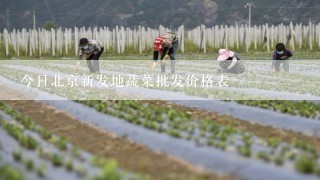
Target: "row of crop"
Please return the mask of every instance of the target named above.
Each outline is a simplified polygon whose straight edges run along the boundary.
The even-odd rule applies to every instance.
[[[315,78],[308,77],[300,78],[295,78],[295,81],[288,81],[279,77],[283,74],[274,75],[268,79],[262,78],[256,74],[245,74],[235,76],[229,75],[225,78],[228,86],[234,88],[253,88],[267,90],[279,91],[299,93],[304,93],[317,95],[319,92],[318,88],[319,83],[308,83],[311,82],[317,82]],[[189,72],[193,72],[191,74],[198,78],[198,88],[189,87],[186,89],[199,89],[200,93],[204,89],[210,89],[210,86],[217,87],[218,82],[221,80],[221,77],[217,75],[213,76],[213,85],[209,85],[209,87],[203,87],[202,80],[202,74],[200,74],[196,71],[189,70]],[[81,71],[75,72],[74,69],[70,69],[66,68],[72,66],[65,66],[61,64],[57,65],[53,68],[49,68],[46,64],[42,63],[35,63],[34,66],[40,65],[46,69],[51,69],[55,71],[65,72],[69,72],[71,74],[83,73],[88,72],[83,70]],[[108,68],[108,64],[105,68],[110,70],[114,73],[113,75],[117,76],[117,69],[121,74],[125,73],[135,74],[139,74],[144,69],[134,67],[134,69],[127,68],[119,69],[113,66],[109,67]],[[178,73],[179,77],[186,78],[188,74],[188,71],[183,71],[182,74]],[[167,82],[172,83],[174,76],[168,76]],[[163,89],[170,90],[175,87],[168,86],[170,87],[160,87]],[[182,79],[181,84],[185,86],[187,84],[185,79]],[[178,87],[177,89],[181,91],[185,91],[185,88]],[[258,99],[266,99],[267,98],[260,95],[255,95],[262,97]],[[239,96],[235,96],[228,99],[237,99]],[[158,74],[150,74],[155,77]],[[236,90],[234,94],[238,94]],[[50,62],[48,65],[52,65]],[[188,68],[192,70],[192,67]],[[105,73],[102,74],[106,75]],[[211,73],[207,74],[210,75]],[[110,73],[107,74],[110,75]]]
[[[320,106],[317,104],[311,102],[301,101],[273,101],[269,100],[251,101],[243,101],[239,100],[235,102],[247,105],[259,107],[266,109],[271,109],[276,111],[280,111],[283,113],[287,113],[293,115],[299,115],[305,117],[311,118],[315,118],[319,116],[320,110]],[[295,79],[295,83],[299,83],[303,82],[306,83],[304,78],[300,80],[296,79]],[[236,87],[239,87],[250,88],[251,86],[247,84],[245,85],[240,85]],[[287,81],[280,79],[275,82],[279,83],[287,83],[285,82]],[[287,90],[292,90],[293,84],[289,84]],[[265,80],[260,80],[261,84],[265,84]],[[264,86],[266,90],[272,86]],[[307,88],[310,89],[318,89],[312,86],[312,87]],[[232,87],[236,84],[233,80]],[[317,84],[313,83],[311,84],[314,85],[318,86]],[[304,92],[309,93],[310,93],[309,90]],[[253,79],[252,75],[249,79]],[[278,85],[276,88],[279,89]],[[133,72],[129,71],[131,72],[129,73],[135,73]],[[250,77],[246,77],[244,79],[248,78]],[[112,68],[110,69],[114,69],[114,67]],[[254,80],[258,80],[257,78]],[[314,78],[312,81],[314,82]],[[248,84],[252,84],[254,83],[250,83]],[[272,90],[273,88],[269,89]]]
[[[259,107],[276,111],[279,111],[283,113],[295,115],[299,115],[305,117],[318,119],[319,115],[319,105],[311,102],[299,101],[269,101],[271,100],[265,101],[262,100],[258,101],[243,101],[240,100],[236,102],[243,104],[251,106]],[[208,90],[198,91],[191,88],[187,88],[186,93],[191,95],[195,95],[205,97],[213,97],[207,94],[214,94],[213,98],[223,97],[228,96],[228,92],[224,92],[220,90]],[[59,93],[57,94],[71,98],[79,99],[78,95],[82,92],[76,92],[76,88],[72,88],[62,87],[53,89],[48,87],[47,86],[46,91]],[[21,77],[13,80],[18,81],[26,74],[22,71],[4,69],[0,71],[6,71],[0,74],[2,74],[7,77],[13,79],[14,75],[15,76]],[[104,91],[104,94],[98,93],[92,93],[96,99],[109,99],[107,98],[114,99],[121,99],[121,96],[117,96],[112,93],[107,97],[105,93],[108,91]],[[55,69],[63,72],[68,71],[72,71],[67,68],[62,70],[60,66],[59,68]],[[177,87],[171,89],[178,91],[181,89]],[[239,94],[238,97],[244,99],[243,94]],[[233,93],[232,96],[236,96]],[[41,88],[44,89],[46,88]]]
[[[289,114],[294,115],[298,115],[309,118],[316,118],[320,119],[320,104],[316,104],[311,102],[304,101],[300,101],[272,100],[259,100],[255,101],[251,100],[251,101],[242,100],[238,100],[237,103],[243,104],[249,106],[259,107],[264,109],[268,109],[276,111],[280,111],[280,112]]]
[[[246,100],[248,101],[242,100],[236,100],[237,103],[244,104],[250,106],[260,107],[260,108],[273,110],[275,111],[279,111],[283,113],[294,115],[299,115],[303,117],[312,118],[319,118],[320,112],[320,105],[319,105],[315,103],[304,101],[300,101],[270,100]],[[209,90],[202,92],[201,90],[195,91],[190,91],[194,88],[188,88],[184,91],[189,94],[194,95],[198,95],[203,94],[202,98],[203,97],[210,97],[209,92],[212,91],[210,94],[214,94],[216,95],[212,97],[218,98],[220,93],[223,91],[219,90]],[[71,73],[70,69],[61,67],[56,67],[51,70],[57,70],[60,72],[66,72]],[[176,88],[171,88],[171,90],[179,91],[183,88],[178,87]],[[241,94],[240,93],[238,97],[245,97]],[[160,89],[167,90],[167,88],[158,88]],[[226,94],[221,97],[228,96],[228,94],[227,94]],[[86,72],[82,71],[78,73],[82,73]],[[235,93],[231,96],[235,97]],[[252,98],[254,97],[252,96],[248,96]],[[257,99],[261,99],[258,96]]]
[[[51,162],[54,167],[62,167],[66,169],[66,172],[75,172],[79,177],[102,178],[102,179],[111,177],[115,179],[121,179],[123,173],[119,171],[115,161],[111,160],[107,161],[102,158],[98,157],[93,157],[90,163],[83,157],[81,151],[75,147],[70,145],[66,139],[62,137],[53,136],[52,134],[41,127],[36,125],[27,117],[19,113],[10,107],[6,105],[2,102],[0,102],[0,110],[13,117],[19,124],[13,123],[8,122],[1,119],[0,118],[0,122],[5,130],[13,137],[17,140],[23,149],[28,149],[34,151],[43,162]],[[42,163],[41,166],[37,167],[33,159],[31,159],[23,155],[23,151],[18,149],[12,152],[13,159],[17,162],[23,162],[23,163],[27,170],[36,172],[40,177],[46,177],[47,171],[47,167],[46,163]],[[59,149],[61,153],[51,151],[46,147],[42,145],[41,141],[31,135],[26,135],[26,129],[41,136],[43,140],[52,144],[58,149]],[[86,166],[92,166],[100,170],[99,174],[93,176],[89,174],[86,170]],[[76,163],[81,161],[81,164]]]
[[[166,90],[180,92],[182,88],[186,94],[190,95],[194,95],[202,97],[220,99],[227,99],[231,100],[235,98],[236,99],[256,99],[260,97],[256,96],[253,96],[245,93],[226,90],[217,89],[209,88],[211,89],[192,87],[182,87],[178,86],[174,87],[167,87],[163,86],[154,84],[153,87],[149,86],[146,90],[150,89],[159,90]],[[2,68],[0,73],[4,76],[19,82],[26,74],[30,77],[34,73],[38,73],[42,75],[47,75],[47,80],[50,78],[54,78],[54,74],[58,74],[62,75],[61,73],[47,70],[48,68],[41,67],[44,69],[42,70],[37,68],[36,72],[34,68],[27,70],[16,68],[12,68],[8,69]],[[50,89],[50,92],[54,92],[58,91],[62,92],[62,89],[69,91],[73,91],[78,88],[85,89],[92,91],[99,89],[99,87],[92,86],[92,87],[79,86],[70,88],[62,87],[48,86],[44,88]],[[74,77],[78,76],[78,82],[82,80],[85,77],[82,75],[90,76],[87,74],[81,74],[81,72],[73,73]],[[98,73],[96,76],[92,75],[93,84],[98,84]],[[71,99],[75,99],[79,98],[78,94],[74,93],[67,97]],[[94,95],[94,99],[102,98],[103,99],[108,99],[104,96],[102,96],[98,93]],[[67,77],[71,77],[71,75],[63,74],[64,80],[60,81],[62,82],[64,81],[67,85]],[[111,86],[112,84],[111,79],[108,79],[105,84]],[[72,72],[72,71],[69,67],[65,70],[60,70],[65,73],[66,73],[66,70]],[[33,75],[32,79],[37,79],[37,75]],[[84,97],[84,99],[90,99],[90,97]],[[113,87],[118,87],[115,83]],[[131,97],[131,99],[135,99],[137,97]],[[111,96],[113,100],[116,98]],[[123,87],[127,87],[124,84]],[[36,88],[36,84],[34,83],[34,84]],[[49,82],[46,84],[50,84]],[[39,87],[40,89],[43,87]],[[54,69],[57,70],[59,69]]]
[[[292,77],[290,77],[290,80],[281,78],[281,77],[286,75],[284,73],[276,74],[261,75],[254,73],[246,73],[242,75],[233,75],[229,74],[225,79],[227,85],[232,88],[245,88],[267,90],[283,92],[288,92],[306,94],[319,95],[320,93],[318,88],[317,88],[320,84],[316,82],[317,77],[309,77],[295,78],[293,82]],[[205,72],[199,73],[197,69],[197,71],[193,71],[191,66],[184,71],[179,71],[177,75],[177,79],[181,78],[181,84],[186,86],[187,80],[188,75],[193,75],[197,78],[198,88],[200,92],[202,88],[203,89],[208,89],[218,87],[218,83],[221,79],[221,75],[211,72]],[[109,70],[110,73],[103,72],[102,74],[112,76],[122,75],[125,73],[128,77],[130,73],[131,74],[139,75],[141,79],[143,73],[152,75],[155,79],[158,75],[154,73],[148,73],[148,71],[143,68],[139,67],[132,67],[129,65],[125,65],[124,64],[125,68],[113,66],[106,65],[102,65],[104,71]],[[73,70],[67,68],[73,65],[51,64],[47,64],[53,66],[51,70],[61,71],[59,72],[78,73]],[[213,84],[209,84],[209,86],[202,84],[202,75],[209,75],[208,80],[210,82],[209,77],[213,82]],[[175,79],[176,75],[167,75],[167,82],[172,83]],[[163,88],[161,89],[170,90],[175,87],[168,86],[170,87]],[[185,91],[185,88],[177,88],[181,91]],[[258,99],[267,99],[261,95],[258,95],[262,97]],[[46,64],[44,64],[41,66],[48,68]],[[237,99],[237,96],[229,98]],[[85,73],[87,71],[81,71],[81,73]],[[234,90],[235,94],[238,92]],[[189,89],[194,87],[188,87]]]
[[[177,138],[182,138],[194,142],[200,146],[212,146],[232,153],[236,150],[239,154],[249,158],[261,159],[267,162],[272,162],[278,165],[290,164],[294,164],[296,170],[303,173],[320,173],[319,158],[318,152],[312,144],[308,144],[294,140],[291,144],[284,143],[278,139],[275,138],[263,139],[256,137],[249,133],[237,130],[229,126],[222,126],[209,119],[196,119],[186,112],[164,107],[159,107],[151,104],[138,101],[77,101],[104,113],[123,119],[131,123],[151,129],[155,130],[161,133],[165,133]]]
[[[295,162],[297,167],[299,167],[298,157],[303,156],[295,149],[289,148],[291,147],[301,149],[301,152],[309,152],[308,155],[304,157],[315,156],[315,152],[314,147],[307,145],[295,142],[294,145],[285,148],[279,145],[270,147],[270,143],[266,143],[268,147],[262,147],[262,150],[254,151],[255,147],[260,143],[253,143],[252,136],[235,130],[230,127],[223,127],[218,126],[211,121],[201,121],[200,122],[194,119],[190,119],[190,115],[182,114],[172,112],[171,115],[167,114],[162,115],[161,112],[168,112],[171,110],[154,107],[150,112],[150,106],[135,104],[130,106],[141,106],[142,110],[131,109],[127,107],[130,105],[115,105],[113,109],[104,109],[110,105],[106,104],[102,104],[94,102],[94,107],[101,111],[127,120],[132,123],[144,126],[173,136],[178,138],[182,138],[193,141],[200,145],[205,145],[214,146],[229,151],[232,149],[237,149],[238,153],[245,156],[254,157],[267,161],[271,159],[275,162],[281,163],[286,162],[292,163],[291,159],[297,158]],[[206,129],[207,125],[201,125],[203,124],[210,123],[211,128]],[[283,154],[276,154],[279,150]],[[313,167],[313,169],[317,169],[317,167]],[[125,102],[132,102],[130,101],[122,101]],[[273,140],[269,141],[273,143]],[[265,148],[270,150],[264,150]],[[266,158],[267,155],[270,158]]]

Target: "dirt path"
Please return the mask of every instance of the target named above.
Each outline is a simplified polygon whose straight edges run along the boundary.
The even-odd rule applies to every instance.
[[[130,171],[143,173],[148,175],[152,179],[228,179],[226,178],[218,177],[193,166],[185,161],[168,156],[159,152],[154,152],[144,146],[136,144],[124,138],[119,138],[114,134],[108,132],[88,124],[80,122],[65,112],[57,110],[54,108],[36,101],[5,101],[5,103],[11,106],[15,109],[30,117],[35,122],[55,134],[66,137],[71,143],[93,154],[99,155],[108,158],[112,158],[117,160],[120,167]]]

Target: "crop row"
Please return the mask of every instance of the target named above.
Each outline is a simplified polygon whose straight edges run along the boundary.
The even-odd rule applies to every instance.
[[[259,107],[264,109],[268,109],[276,111],[280,111],[280,112],[289,114],[294,115],[298,115],[309,118],[319,118],[320,120],[320,105],[311,102],[303,101],[296,101],[276,100],[254,100],[256,101],[250,100],[238,100],[237,103],[244,104],[250,106]]]
[[[193,141],[200,145],[214,146],[229,151],[236,149],[238,153],[244,156],[257,158],[266,161],[272,161],[278,164],[283,164],[284,162],[291,163],[294,161],[297,170],[303,172],[317,172],[318,168],[317,166],[318,162],[313,160],[311,164],[316,164],[312,167],[312,171],[307,170],[305,171],[298,168],[300,164],[299,158],[304,156],[303,161],[307,156],[311,159],[317,156],[315,148],[311,145],[307,145],[300,142],[295,142],[291,145],[285,145],[277,140],[271,139],[264,141],[265,146],[260,146],[255,137],[247,133],[238,131],[230,127],[223,127],[209,120],[198,121],[197,119],[192,119],[191,116],[183,112],[178,112],[178,113],[171,109],[165,109],[144,104],[142,104],[136,101],[114,101],[114,104],[108,104],[109,101],[88,101],[84,103],[103,112],[126,120],[132,123],[162,132],[178,138],[182,138]],[[259,150],[255,150],[256,145]],[[167,114],[163,112],[169,112]]]
[[[277,100],[236,100],[237,103],[244,104],[250,106],[260,107],[264,109],[268,109],[276,111],[279,111],[283,113],[294,115],[299,115],[303,117],[311,118],[315,118],[319,117],[320,109],[320,105],[317,104],[312,102],[302,101],[297,101]],[[196,95],[204,97],[212,97],[216,98],[223,97],[227,97],[231,94],[232,94],[232,98],[236,98],[235,94],[221,91],[222,90],[203,90],[201,89],[195,90],[195,88],[185,88],[184,92],[191,95]],[[171,90],[176,91],[180,91],[183,89],[179,88],[171,88]],[[244,94],[239,93],[238,97],[240,98],[246,97]],[[253,96],[248,96],[249,99],[255,97]],[[158,88],[160,89],[167,90],[167,88]],[[259,99],[259,96],[254,98]],[[63,71],[67,70],[67,68],[63,70]],[[214,96],[212,95],[210,94],[214,94]],[[70,70],[69,73],[71,73]]]
[[[285,74],[268,74],[269,78],[259,76],[260,71],[257,75],[257,73],[232,76],[234,75],[229,74],[228,81],[229,87],[240,88],[253,88],[269,90],[281,91],[299,93],[310,93],[315,95],[319,95],[318,88],[315,88],[320,84],[314,83],[318,77],[306,77],[302,76],[299,78],[295,78],[293,82],[293,77],[287,77],[286,79],[282,79],[281,76],[285,76]],[[118,71],[119,73],[123,73],[140,74],[144,72],[147,73],[146,68],[136,67],[131,67],[129,63],[126,68],[118,68],[114,66],[109,67],[107,63],[104,69],[111,70],[113,72]],[[202,74],[216,74],[211,71],[202,72],[203,69],[192,70],[192,66],[184,71],[177,73],[183,77],[188,77],[186,76],[192,74],[197,76],[198,78],[202,76]],[[47,69],[51,69],[56,71],[72,73],[73,74],[75,73],[74,69],[69,68],[62,68],[57,67],[58,65],[50,68],[48,65],[54,65],[51,63],[42,63],[36,62],[31,64],[34,66],[41,66]],[[61,67],[63,65],[59,61],[59,66]],[[72,65],[63,66],[64,67],[69,67]],[[77,71],[83,73],[87,71]],[[180,88],[180,91],[184,91],[184,89]],[[183,84],[187,84],[183,81],[182,82]],[[165,89],[170,90],[170,87]],[[290,78],[289,82],[287,78]],[[216,78],[217,74],[214,76]],[[273,80],[276,78],[278,80]]]
[[[283,100],[281,101],[263,100],[247,100],[249,101],[242,100],[238,100],[235,102],[242,104],[246,104],[244,105],[259,107],[276,111],[279,111],[283,113],[294,115],[298,115],[309,118],[315,118],[319,117],[320,107],[319,105],[311,102],[301,101],[287,101]],[[249,96],[244,95],[246,94],[240,93],[236,94],[229,91],[225,91],[212,89],[204,89],[188,88],[184,88],[184,92],[191,95],[195,95],[204,97],[217,98],[221,98],[228,97],[245,99],[246,96],[249,99],[255,98],[259,99],[259,97]],[[64,68],[60,67],[54,69],[63,72],[72,73],[72,70],[69,68]],[[169,90],[174,91],[181,91],[182,87],[177,87],[175,88],[173,87]],[[167,88],[156,88],[159,89],[167,90]]]
[[[94,108],[101,112],[126,120],[131,123],[151,129],[155,130],[161,133],[165,133],[177,138],[182,138],[194,142],[200,146],[213,146],[222,150],[233,152],[236,151],[241,155],[250,158],[260,159],[267,162],[272,162],[278,165],[283,165],[287,163],[291,164],[293,163],[297,171],[305,173],[319,173],[318,153],[313,145],[297,141],[294,141],[290,144],[284,143],[275,138],[263,139],[256,137],[249,133],[237,130],[229,126],[222,126],[208,119],[203,119],[199,120],[194,118],[186,112],[164,107],[160,107],[147,103],[143,103],[139,101],[130,101],[79,101],[78,102]],[[312,168],[306,168],[312,163]],[[303,164],[306,160],[309,163]]]
[[[236,98],[247,99],[258,98],[244,93],[234,92],[226,90],[215,89],[195,88],[189,87],[191,88],[184,87],[186,94],[219,99],[219,98],[226,99],[224,98],[231,99]],[[14,69],[1,69],[1,75],[10,79],[14,79],[14,80],[19,82],[26,74],[30,77],[33,73],[32,79],[37,79],[37,75],[30,71],[26,71]],[[75,89],[80,88],[83,90],[86,89],[89,91],[99,91],[99,88],[94,87],[85,88],[87,87],[79,87],[81,86],[69,88],[65,86],[63,87],[46,86],[46,87],[41,86],[39,87],[34,83],[29,85],[40,89],[45,88],[52,92],[61,91],[59,92],[75,91]],[[150,87],[150,89],[163,90],[168,90],[168,88],[172,91],[178,91],[176,92],[182,91],[180,87]],[[81,95],[85,95],[81,99],[92,99],[89,95],[93,95],[95,99],[99,99],[99,93],[90,93],[84,94],[82,91]],[[69,93],[69,99],[79,99],[79,94],[75,93]],[[48,75],[47,84],[55,83],[54,77]],[[76,73],[75,76],[81,77],[83,74]],[[94,81],[98,84],[97,77],[92,77],[97,81]],[[68,83],[66,78],[61,82]],[[102,99],[107,99],[105,96],[101,96]],[[70,73],[73,70],[69,69]],[[110,81],[108,85],[112,84]],[[110,96],[114,99],[116,97]],[[58,90],[62,88],[64,90]],[[52,79],[52,81],[48,82]],[[26,84],[28,83],[23,82]],[[135,98],[130,99],[136,99]]]
[[[19,124],[15,123],[7,122],[1,119],[0,118],[0,122],[5,130],[13,137],[17,140],[22,148],[31,150],[37,153],[38,157],[43,160],[51,162],[54,167],[63,167],[69,172],[73,171],[81,177],[87,176],[91,178],[96,179],[102,178],[102,179],[111,177],[115,179],[121,179],[123,172],[118,171],[117,163],[113,160],[106,161],[102,158],[98,157],[92,157],[90,162],[83,158],[80,150],[75,147],[70,145],[66,139],[62,137],[53,136],[52,134],[41,127],[36,125],[27,117],[19,113],[10,107],[6,105],[0,101],[0,110],[13,117]],[[27,170],[31,171],[35,171],[40,177],[45,177],[47,172],[45,163],[42,163],[40,167],[36,167],[34,160],[24,156],[22,151],[18,149],[12,152],[12,156],[15,161],[23,163]],[[63,153],[59,153],[51,151],[41,145],[41,141],[31,135],[26,135],[26,129],[31,131],[41,136],[43,140],[52,144]],[[86,169],[83,165],[96,167],[100,172],[96,175],[92,177],[92,174],[87,174]],[[76,165],[77,161],[82,162],[82,165]]]

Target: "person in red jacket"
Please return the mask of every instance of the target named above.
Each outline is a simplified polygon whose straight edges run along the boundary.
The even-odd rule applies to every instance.
[[[161,72],[165,73],[165,64],[163,60],[168,56],[170,57],[171,63],[171,72],[172,74],[175,73],[175,54],[178,47],[179,42],[176,34],[174,33],[168,32],[163,35],[156,38],[154,42],[154,51],[153,56],[154,64],[156,63],[160,55],[161,65]]]

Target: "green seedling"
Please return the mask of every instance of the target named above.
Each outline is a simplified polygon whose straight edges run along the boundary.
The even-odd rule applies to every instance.
[[[14,160],[19,161],[21,161],[21,158],[22,156],[20,151],[14,151],[13,150],[12,155],[14,159]]]
[[[65,165],[65,167],[68,171],[72,171],[74,167],[73,166],[73,161],[69,159],[69,160],[66,161],[64,165]]]
[[[101,175],[101,179],[105,179],[120,180],[122,178],[122,174],[117,171],[118,166],[116,161],[112,160],[109,160],[103,167],[102,173]]]
[[[63,137],[59,139],[58,142],[57,141],[55,145],[59,148],[59,149],[63,151],[67,150],[67,143],[68,143],[66,139]]]
[[[41,148],[40,147],[37,151],[37,153],[39,157],[47,160],[51,160],[51,153]]]
[[[79,149],[78,148],[73,146],[71,149],[72,155],[78,158],[81,158],[81,154]]]
[[[305,173],[311,173],[315,171],[316,169],[316,161],[310,156],[306,154],[302,154],[298,156],[295,161],[295,168],[298,172]]]
[[[246,133],[247,134],[243,134],[242,137],[242,139],[245,145],[247,146],[251,146],[252,142],[252,136],[251,135]]]
[[[277,165],[282,165],[284,162],[284,158],[281,156],[277,156],[274,160],[274,161],[276,164]]]
[[[219,145],[217,147],[223,150],[225,150],[227,146],[226,142],[224,141],[220,141],[220,143],[219,141],[217,145]]]
[[[22,135],[19,138],[19,143],[24,147],[28,149],[34,150],[35,149],[36,149],[38,145],[37,141],[30,136],[26,136]]]
[[[82,177],[86,175],[86,172],[84,167],[80,165],[81,166],[77,166],[75,169],[76,174],[77,172],[77,175]]]
[[[267,142],[270,147],[275,148],[279,146],[280,144],[280,140],[273,138],[268,138]]]
[[[24,164],[26,168],[27,169],[31,171],[34,170],[34,162],[30,159],[28,159],[24,161]]]
[[[63,163],[63,158],[57,154],[52,154],[51,157],[51,161],[54,166],[61,166]]]
[[[104,165],[107,161],[105,159],[98,156],[93,156],[90,161],[90,163],[94,166],[99,167],[103,167]]]
[[[50,139],[52,135],[50,132],[42,128],[39,128],[39,132],[42,138],[46,140]]]
[[[270,156],[267,152],[263,151],[259,151],[256,155],[258,159],[261,159],[267,162],[269,162],[271,160]]]
[[[245,156],[246,157],[250,157],[251,155],[251,148],[246,146],[237,146],[238,153],[241,155]]]
[[[37,169],[37,173],[39,177],[44,178],[46,176],[47,172],[46,166],[47,165],[43,164]]]
[[[296,156],[296,152],[292,151],[291,151],[287,153],[286,156],[287,159],[294,160]]]
[[[0,165],[0,179],[3,180],[21,180],[23,179],[21,174],[19,170],[12,168],[14,167],[6,166],[6,165],[4,166]]]

